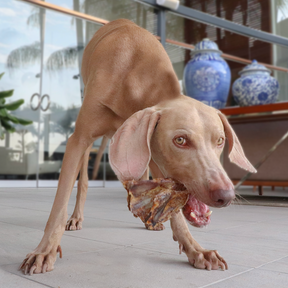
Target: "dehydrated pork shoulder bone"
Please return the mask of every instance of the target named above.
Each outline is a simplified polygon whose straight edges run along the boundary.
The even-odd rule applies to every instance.
[[[128,200],[128,207],[135,217],[139,217],[145,224],[146,228],[150,230],[160,230],[164,229],[163,223],[170,219],[173,213],[177,213],[187,202],[189,195],[183,185],[172,180],[169,178],[167,179],[157,179],[140,181],[132,180],[123,182],[123,185],[128,193],[127,202]]]
[[[163,223],[170,219],[174,213],[178,213],[181,208],[183,208],[183,213],[191,225],[198,227],[202,227],[210,223],[210,216],[212,212],[205,204],[197,200],[193,195],[189,194],[183,184],[177,182],[170,178],[164,179],[161,178],[157,179],[140,181],[132,180],[123,182],[124,187],[128,193],[127,202],[128,200],[128,207],[135,217],[139,217],[145,225],[148,230],[160,230],[164,229]]]

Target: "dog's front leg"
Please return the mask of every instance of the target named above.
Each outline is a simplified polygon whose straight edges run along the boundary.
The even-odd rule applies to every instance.
[[[216,250],[207,250],[201,247],[191,235],[184,217],[181,211],[173,215],[171,219],[171,226],[173,233],[173,237],[174,241],[178,241],[180,253],[183,251],[187,255],[189,263],[191,263],[195,268],[211,270],[218,270],[220,266],[222,270],[228,269],[228,266],[226,262],[219,254]]]
[[[20,266],[20,267],[25,273],[29,272],[31,276],[34,273],[44,273],[53,270],[57,255],[60,251],[60,258],[62,257],[62,253],[60,245],[61,239],[64,232],[67,218],[67,207],[71,192],[81,164],[81,158],[88,146],[82,139],[76,132],[68,139],[66,150],[64,157],[57,191],[51,212],[45,228],[44,235],[40,243],[34,251],[28,254]]]

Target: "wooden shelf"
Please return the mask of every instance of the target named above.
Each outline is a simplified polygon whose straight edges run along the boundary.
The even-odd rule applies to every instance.
[[[238,106],[228,107],[221,109],[220,111],[227,116],[233,115],[246,114],[258,113],[269,112],[285,110],[288,110],[288,102],[280,102],[278,103],[269,104],[263,105],[259,105],[243,107]]]

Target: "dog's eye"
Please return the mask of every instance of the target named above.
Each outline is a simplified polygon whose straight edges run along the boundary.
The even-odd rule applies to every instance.
[[[224,142],[225,139],[222,137],[220,137],[217,142],[217,143],[218,146],[222,146]]]
[[[182,146],[186,144],[186,139],[183,137],[178,137],[176,138],[175,139],[175,143],[179,145],[183,145]]]

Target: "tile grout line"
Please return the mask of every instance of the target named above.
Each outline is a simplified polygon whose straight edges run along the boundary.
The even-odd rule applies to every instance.
[[[95,242],[98,242],[103,244],[114,245],[120,248],[132,248],[138,245],[153,243],[158,241],[148,241],[142,242],[131,244],[119,244],[105,241],[93,239],[80,237],[78,236],[64,234],[63,236],[66,236],[79,239]],[[142,249],[140,248],[135,248],[138,249]],[[161,250],[160,253],[162,253]],[[109,249],[111,248],[106,248]],[[102,250],[97,250],[100,251]],[[85,253],[87,252],[82,252]],[[143,250],[145,250],[144,248]],[[97,252],[96,250],[95,252]]]
[[[134,244],[125,245],[121,244],[113,243],[105,241],[93,239],[83,237],[74,235],[70,235],[66,233],[65,232],[71,233],[69,232],[75,232],[73,231],[65,231],[63,235],[62,237],[66,236],[69,237],[85,240],[90,241],[97,242],[105,244],[113,245],[123,247],[129,247],[132,245],[140,245],[153,242],[155,241],[150,241],[142,242]],[[26,228],[36,230],[34,231],[29,231],[24,233],[32,233],[38,231],[44,232],[44,230],[43,229],[33,228],[17,224],[5,222],[4,221],[0,221],[0,223],[2,223],[17,226]],[[114,220],[110,220],[110,221],[114,221]],[[119,221],[117,221],[115,220],[117,222]],[[129,222],[128,223],[129,225]]]
[[[175,251],[175,253],[164,251],[157,250],[149,248],[139,247],[137,247],[137,245],[141,245],[146,243],[138,243],[140,244],[126,245],[125,248],[130,248],[139,250],[144,251],[152,252],[160,254],[177,256],[181,255],[180,253],[176,253]],[[153,241],[149,242],[145,242],[149,244],[149,243],[153,243],[156,241]],[[188,264],[188,259],[187,262]]]
[[[235,237],[239,238],[240,236],[243,240],[247,239],[251,239],[251,238],[255,239],[259,239],[259,237],[258,236],[254,236],[248,237],[250,236],[235,235],[231,234],[227,234],[215,233],[213,230],[213,234],[220,235],[224,236],[223,235],[234,237]],[[285,242],[285,243],[288,241],[282,240],[276,240],[278,242]],[[268,240],[273,241],[273,240],[275,241],[275,239],[271,238],[265,238]],[[263,247],[268,247],[270,246],[264,245],[260,245]],[[191,234],[193,233],[190,230]]]
[[[272,261],[267,262],[258,266],[251,268],[247,270],[225,278],[203,286],[202,286],[198,288],[203,288],[211,286],[215,284],[220,283],[227,280],[238,276],[252,271],[260,268],[264,266],[281,260],[288,257],[288,255],[284,255],[286,256],[279,258]]]
[[[7,225],[12,225],[25,228],[34,230],[39,231],[40,231],[44,232],[44,228],[42,229],[37,228],[33,228],[26,226],[13,223],[11,223],[3,221],[0,220],[0,223],[9,224]],[[26,232],[22,232],[25,233],[36,232],[34,231],[30,231]]]
[[[285,255],[285,256],[271,261],[267,262],[264,264],[258,265],[260,266],[255,267],[255,269],[257,269],[269,264],[279,261],[288,257],[288,255]]]
[[[220,231],[220,232],[224,230],[227,230],[235,228],[251,226],[252,225],[263,223],[267,223],[268,222],[264,220],[261,220],[257,221],[245,221],[249,223],[247,224],[248,223],[233,226],[229,227],[211,230],[209,231],[213,232],[216,231]],[[273,221],[276,220],[284,218],[282,217],[278,217],[280,218],[276,217],[278,218],[272,219]],[[281,225],[287,226],[288,225],[282,224],[278,224]],[[205,231],[202,232],[206,233]],[[270,219],[269,221],[271,221]]]
[[[240,237],[245,239],[250,238],[248,239],[253,238],[259,238],[259,236],[258,235],[250,236],[245,236],[238,234],[232,234],[226,233],[228,234],[222,234],[221,231],[230,229],[231,227],[230,228],[224,229],[218,230],[220,229],[211,230],[207,232],[197,231],[200,233],[209,234],[210,232],[214,234],[220,235],[231,236],[235,236]],[[271,240],[272,241],[276,239],[271,238],[266,238],[267,240]],[[288,225],[282,224],[277,224],[282,226],[286,226]],[[284,240],[276,240],[279,241],[286,241]],[[231,228],[235,228],[235,226],[234,226]],[[191,233],[193,232],[191,231],[190,231]],[[257,224],[256,222],[255,224]],[[245,226],[244,224],[243,226]]]
[[[116,247],[102,248],[97,250],[74,253],[75,254],[69,254],[69,253],[64,255],[64,252],[63,255],[65,257],[69,257],[77,255],[96,253],[104,251],[114,250],[117,249],[121,249],[134,248],[140,250],[155,252],[162,254],[167,254],[171,255],[171,253],[158,251],[156,250],[143,249],[135,247],[135,246],[140,245],[152,243],[154,243],[154,241],[148,241],[135,244],[131,244],[125,245],[121,244],[117,244],[101,241],[92,239],[88,239],[79,237],[71,236],[72,237],[78,238],[83,240],[87,240],[95,242],[99,242],[101,243],[110,245]],[[20,263],[16,262],[18,263],[2,264],[1,263],[0,268],[2,267],[14,265],[18,265]],[[21,277],[20,275],[12,273],[12,272],[3,270],[4,271]],[[23,277],[26,279],[24,276]]]
[[[13,208],[16,209],[20,209],[34,211],[49,213],[51,211],[49,210],[50,211],[46,210],[42,210],[31,208],[21,207],[5,205],[0,205],[0,206],[4,206],[4,208],[9,209]],[[44,202],[43,200],[42,204]]]
[[[47,213],[51,212],[52,207],[52,205],[50,210],[42,210],[31,208],[15,206],[7,205],[0,204],[3,208],[7,208],[8,209],[10,208],[21,209],[34,211],[38,211],[47,212]],[[103,209],[102,207],[92,206],[88,206],[89,208],[98,209]],[[70,206],[75,207],[75,203],[68,203],[68,207]],[[116,211],[127,211],[129,210],[119,209],[113,209]],[[45,201],[41,201],[41,203],[45,202],[46,203],[51,203],[51,206],[53,202],[47,201],[43,200]],[[34,202],[39,202],[38,200]],[[23,199],[21,200],[25,200],[27,199]],[[87,217],[89,216],[84,216]],[[71,213],[72,215],[72,212]]]
[[[39,284],[44,287],[55,288],[55,287],[48,285],[32,279],[30,279],[27,277],[20,275],[19,275],[15,273],[11,273],[13,272],[2,270],[5,271],[7,273],[12,274],[10,275],[19,276],[17,277],[23,278],[29,281],[31,281],[35,283]]]
[[[110,222],[125,223],[130,225],[135,223],[131,221],[121,221],[113,219],[101,218],[97,217],[97,218],[89,216],[84,216],[87,218],[91,220],[92,219],[96,221],[98,220],[102,220]],[[0,223],[8,224],[11,225],[18,226],[31,229],[42,231],[44,232],[45,225],[44,224],[43,229],[35,228],[27,226],[25,226],[18,224],[8,222],[1,220],[0,219]],[[40,213],[40,210],[33,210],[35,211],[39,211]],[[83,229],[86,229],[90,227],[87,227]],[[47,220],[48,222],[48,218],[47,216]],[[67,232],[71,232],[73,231],[69,231]],[[49,213],[48,211],[47,213]]]
[[[244,271],[230,276],[220,280],[216,281],[212,283],[207,284],[207,285],[201,286],[198,288],[203,288],[211,286],[215,284],[220,283],[227,280],[235,277],[246,273],[251,271],[255,269],[256,268],[251,268],[249,269]]]
[[[97,253],[103,251],[114,250],[118,249],[125,248],[125,247],[114,245],[118,247],[113,247],[105,248],[97,250],[91,251],[82,252],[71,254],[65,255],[64,253],[62,258],[67,257],[77,256],[79,255],[86,254],[90,253],[89,254]],[[3,266],[4,267],[9,266],[19,265],[18,261],[17,263],[4,264],[0,265],[0,269],[2,267],[3,270]],[[16,275],[20,277],[24,277],[26,279],[30,279],[20,275],[10,272],[11,271],[2,270],[9,273]],[[60,263],[61,259],[57,257],[55,263]],[[42,272],[38,274],[44,274]],[[50,287],[49,285],[48,287]]]

